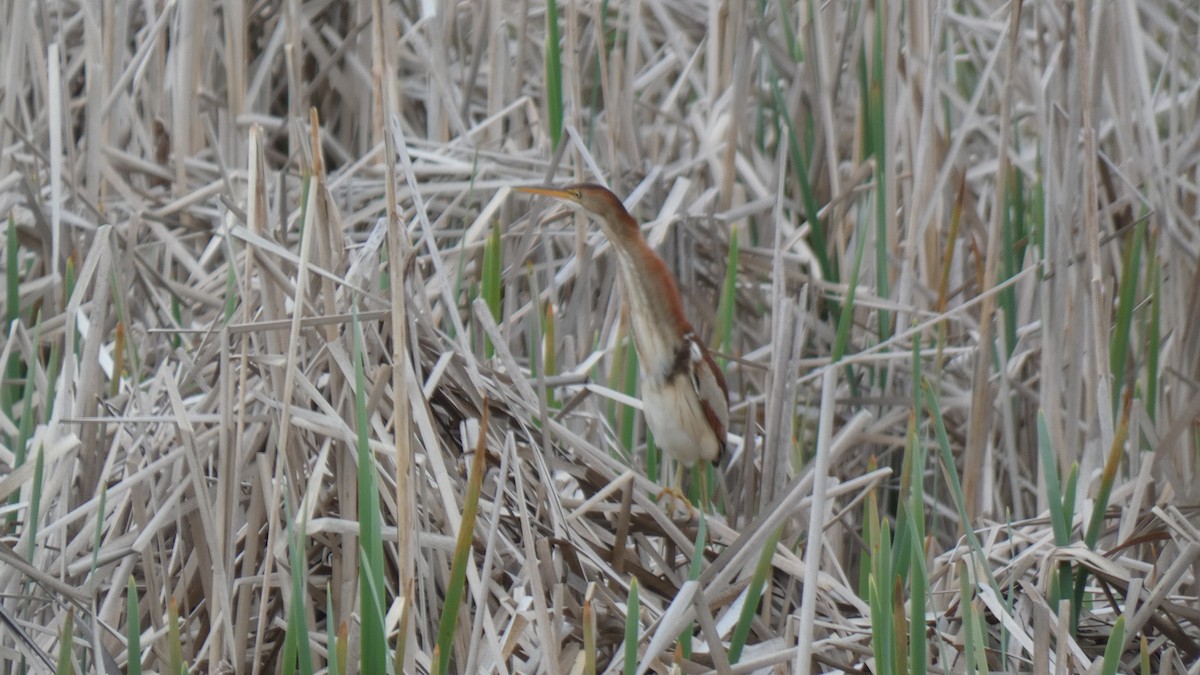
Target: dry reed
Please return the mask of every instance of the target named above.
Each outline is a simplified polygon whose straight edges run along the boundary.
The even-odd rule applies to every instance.
[[[866,540],[872,518],[904,529],[897,507],[914,479],[924,483],[926,605],[906,608],[909,587],[897,581],[895,602],[928,638],[928,672],[963,671],[978,629],[987,670],[1085,672],[1099,665],[1116,619],[1124,616],[1123,669],[1146,663],[1155,672],[1196,672],[1200,663],[1199,308],[1200,14],[1189,0],[1112,3],[905,2],[560,2],[563,136],[553,147],[542,2],[0,2],[0,214],[8,223],[0,471],[0,672],[52,669],[64,620],[74,612],[75,657],[101,673],[125,670],[128,625],[140,626],[143,665],[163,673],[169,661],[168,604],[178,603],[183,660],[198,672],[279,672],[294,576],[287,524],[304,526],[307,642],[322,668],[339,624],[346,623],[353,671],[360,620],[354,313],[362,325],[369,444],[379,473],[391,645],[405,645],[405,671],[429,672],[477,438],[489,454],[452,658],[460,672],[583,672],[589,657],[620,672],[630,580],[639,580],[640,667],[665,673],[685,631],[695,635],[682,672],[879,671],[866,581],[880,553]],[[725,347],[733,402],[732,459],[720,472],[721,514],[709,516],[698,579],[688,581],[698,527],[665,514],[648,477],[614,265],[595,229],[512,195],[510,185],[587,179],[612,184],[681,279],[689,312],[704,334],[715,334],[730,237],[739,236],[734,321]],[[1057,474],[1079,471],[1069,542],[1058,541],[1036,419],[1042,412]],[[733,666],[726,651],[762,547],[780,536],[746,648]],[[1064,562],[1088,580],[1079,623],[1048,599]],[[501,228],[498,314],[482,298],[484,252],[493,227]],[[943,465],[929,408],[914,404],[921,376],[940,411],[956,467]],[[931,458],[912,475],[898,475],[913,438]],[[137,617],[126,611],[129,578],[139,593]],[[594,651],[584,650],[585,621],[594,622]],[[1082,535],[1099,509],[1096,542]],[[946,476],[962,477],[961,507]]]

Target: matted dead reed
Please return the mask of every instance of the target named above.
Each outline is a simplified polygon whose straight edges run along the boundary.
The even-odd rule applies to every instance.
[[[0,213],[7,222],[0,473],[0,673],[54,670],[265,673],[314,669],[383,671],[368,635],[382,629],[390,667],[408,672],[984,672],[1200,672],[1200,528],[1197,462],[1200,443],[1199,12],[1190,0],[1131,2],[561,2],[64,2],[0,4]],[[636,369],[608,244],[584,219],[513,195],[512,185],[581,180],[611,184],[680,277],[690,317],[719,350],[732,387],[731,459],[716,470],[717,498],[702,518],[670,513],[654,499],[663,477],[637,412]]]

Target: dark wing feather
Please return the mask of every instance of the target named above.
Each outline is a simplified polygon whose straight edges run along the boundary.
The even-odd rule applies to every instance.
[[[706,347],[693,335],[687,336],[691,382],[700,400],[707,422],[717,438],[718,446],[718,455],[716,463],[720,463],[725,452],[729,413],[727,385],[723,373]]]

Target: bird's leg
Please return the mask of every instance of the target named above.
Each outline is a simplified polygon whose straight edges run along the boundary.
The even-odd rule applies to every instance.
[[[683,475],[685,468],[682,462],[676,462],[677,469],[673,485],[662,488],[659,493],[657,499],[661,504],[664,500],[664,498],[669,496],[672,507],[669,513],[673,516],[675,509],[675,505],[682,503],[686,508],[689,522],[694,517],[695,509],[682,490]]]

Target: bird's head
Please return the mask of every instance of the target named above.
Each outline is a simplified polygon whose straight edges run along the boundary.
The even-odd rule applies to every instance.
[[[623,239],[641,235],[636,223],[628,213],[619,198],[604,186],[583,183],[569,185],[561,188],[541,187],[517,187],[516,191],[552,197],[579,207],[599,220],[609,238]]]

